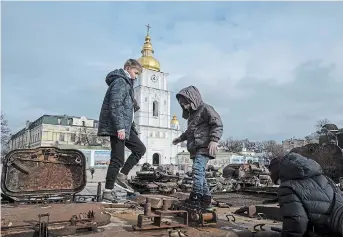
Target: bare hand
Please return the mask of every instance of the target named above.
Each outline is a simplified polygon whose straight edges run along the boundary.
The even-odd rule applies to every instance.
[[[172,145],[176,145],[181,142],[181,138],[179,137],[178,137],[174,139],[172,143],[174,144]]]
[[[217,142],[211,141],[208,146],[209,154],[211,156],[215,156],[217,152],[218,144]]]
[[[117,135],[120,140],[125,140],[125,130],[119,130]]]

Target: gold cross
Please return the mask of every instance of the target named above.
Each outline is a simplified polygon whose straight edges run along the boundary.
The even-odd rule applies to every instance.
[[[149,34],[149,31],[151,27],[148,23],[148,25],[146,25],[147,29],[147,34]]]

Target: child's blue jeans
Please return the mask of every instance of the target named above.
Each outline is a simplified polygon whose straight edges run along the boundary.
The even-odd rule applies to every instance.
[[[193,179],[193,193],[202,195],[203,196],[211,196],[211,194],[208,187],[205,175],[206,166],[209,160],[210,159],[206,156],[200,155],[196,155],[193,161],[192,171]]]

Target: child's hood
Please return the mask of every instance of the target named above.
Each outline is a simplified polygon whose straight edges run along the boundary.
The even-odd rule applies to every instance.
[[[114,80],[118,79],[119,78],[123,78],[128,84],[132,86],[132,81],[127,75],[123,69],[117,69],[109,73],[106,77],[105,81],[108,86],[110,86]]]
[[[200,93],[198,89],[194,86],[188,86],[190,87],[183,88],[180,92],[176,94],[176,97],[179,101],[179,97],[182,96],[186,98],[186,99],[190,101],[192,110],[197,110],[203,103],[203,101]],[[182,117],[186,119],[188,118],[188,114],[185,114],[189,111],[183,111],[183,113]]]
[[[280,169],[280,178],[281,182],[287,181],[289,180],[304,179],[313,177],[322,174],[322,169],[320,165],[315,161],[312,159],[307,158],[299,154],[291,152],[286,155],[282,160],[281,158]]]

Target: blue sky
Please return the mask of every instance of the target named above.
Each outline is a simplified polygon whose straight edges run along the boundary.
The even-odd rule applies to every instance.
[[[146,31],[145,24],[152,25],[151,33],[155,56],[160,62],[163,71],[170,73],[168,86],[171,91],[176,92],[185,86],[194,85],[199,88],[205,101],[215,107],[222,115],[225,137],[280,140],[294,136],[303,137],[313,131],[317,120],[325,117],[343,127],[343,24],[343,2],[148,2],[2,2],[2,56],[2,71],[1,106],[13,132],[23,127],[26,120],[33,120],[44,114],[64,114],[97,118],[106,88],[104,78],[109,71],[120,67],[127,58],[139,58]],[[180,115],[180,109],[175,100],[172,104],[172,114]]]

